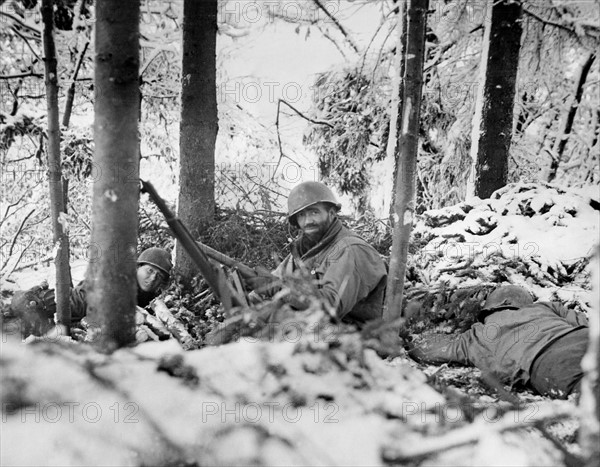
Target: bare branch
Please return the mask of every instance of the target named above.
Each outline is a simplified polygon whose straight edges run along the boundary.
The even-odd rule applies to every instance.
[[[396,462],[418,459],[456,447],[476,442],[488,433],[498,433],[530,426],[539,427],[546,422],[553,422],[573,417],[568,408],[552,404],[536,405],[537,409],[534,417],[528,420],[518,419],[515,416],[516,411],[507,412],[493,424],[478,420],[464,428],[452,431],[440,436],[425,438],[418,443],[414,443],[403,446],[389,456],[386,460]]]
[[[322,35],[331,42],[333,43],[333,44],[338,50],[342,56],[346,59],[348,58],[346,54],[340,46],[328,33],[320,24],[317,24],[317,26]]]
[[[30,77],[43,78],[44,75],[40,73],[35,73],[32,71],[28,72],[26,72],[18,74],[10,75],[0,75],[0,79],[5,80],[15,79],[19,79],[27,77]]]
[[[20,33],[17,29],[13,27],[12,29],[14,33],[22,39],[33,54],[36,58],[36,61],[40,61],[41,59],[38,53],[33,48],[29,42],[27,37]]]
[[[359,75],[362,75],[362,71],[364,67],[367,53],[372,44],[382,28],[387,22],[389,18],[390,14],[397,12],[397,9],[391,9],[382,19],[379,25],[376,30],[372,36],[370,41],[363,53]],[[391,28],[394,29],[394,27]]]
[[[36,211],[33,209],[25,216],[18,228],[12,239],[11,244],[9,248],[8,253],[6,256],[6,259],[0,268],[0,270],[5,268],[11,257],[13,253],[15,244],[25,225],[28,219]]]
[[[16,270],[26,269],[28,267],[40,263],[37,260],[28,265],[21,266],[21,267],[17,269],[17,267],[26,251],[27,251],[34,241],[32,237],[26,247],[22,249],[12,268],[7,272],[3,275],[5,280],[8,280],[9,276]],[[4,267],[0,268],[0,269],[1,271]],[[52,258],[47,258],[50,259]]]
[[[298,110],[293,106],[284,100],[283,99],[279,99],[278,106],[278,117],[279,115],[279,103],[283,103],[287,106],[297,114],[306,120],[312,123],[317,124],[324,125],[328,126],[333,129],[335,128],[332,124],[326,121],[312,119],[304,114]]]
[[[10,19],[24,29],[32,32],[34,37],[32,38],[37,41],[41,41],[42,36],[40,30],[33,27],[29,25],[24,22],[19,18],[11,14],[4,11],[0,10],[0,16],[6,17]],[[14,31],[14,26],[13,29]]]
[[[360,54],[360,50],[354,41],[349,34],[337,19],[327,9],[321,2],[320,0],[313,0],[316,5],[320,9],[325,13],[327,17],[331,19],[331,20],[337,28],[342,34],[357,54]]]
[[[564,20],[564,22],[559,22],[544,18],[523,6],[523,12],[546,25],[552,26],[559,29],[566,31],[573,36],[579,39],[583,36],[587,36],[597,40],[600,33],[600,29],[597,24],[583,20],[575,20],[571,19],[567,20],[563,17],[560,18]],[[570,21],[570,25],[567,25],[567,21]]]
[[[308,118],[306,117],[287,102],[279,98],[277,108],[277,113],[275,125],[276,125],[277,139],[280,152],[280,156],[278,160],[272,175],[271,180],[274,180],[275,175],[281,162],[284,157],[288,159],[297,164],[297,162],[283,152],[281,137],[280,132],[279,120],[281,108],[281,104],[284,103],[293,110],[299,115],[308,120]],[[329,123],[324,122],[321,124],[326,124],[332,127]]]

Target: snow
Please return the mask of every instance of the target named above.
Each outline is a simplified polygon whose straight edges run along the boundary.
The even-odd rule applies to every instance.
[[[14,336],[4,334],[0,346],[0,366],[2,370],[2,441],[0,465],[173,465],[182,463],[220,465],[384,465],[430,448],[426,465],[563,465],[562,456],[550,442],[530,427],[513,430],[527,416],[558,413],[578,414],[573,401],[551,402],[526,394],[523,416],[515,420],[513,414],[502,415],[497,399],[486,395],[476,400],[485,410],[471,422],[466,417],[477,405],[458,389],[447,388],[443,395],[426,382],[432,378],[443,386],[452,384],[448,372],[467,383],[479,379],[475,368],[451,368],[428,367],[423,371],[403,355],[388,362],[366,347],[357,333],[323,337],[309,331],[324,313],[310,310],[294,315],[304,331],[293,342],[278,333],[263,341],[249,337],[224,345],[185,352],[175,340],[148,342],[104,356],[89,346],[64,339],[43,338],[25,346]],[[461,287],[495,281],[494,273],[502,268],[511,282],[525,284],[540,298],[574,300],[591,307],[590,284],[585,268],[571,274],[569,269],[589,256],[598,239],[598,213],[580,193],[549,186],[519,184],[506,187],[488,200],[476,200],[421,215],[414,230],[414,241],[423,245],[410,259],[433,288],[442,283]],[[570,433],[578,428],[567,420],[554,429]],[[449,447],[436,450],[445,441]],[[497,430],[499,422],[507,431]]]
[[[75,354],[73,345],[41,343],[25,346],[10,338],[2,345],[3,378],[8,384],[3,396],[2,465],[99,465],[133,465],[162,463],[174,452],[180,458],[203,463],[210,458],[220,465],[249,462],[258,456],[258,463],[285,463],[319,465],[380,465],[380,442],[388,435],[390,424],[385,415],[387,406],[401,407],[405,398],[424,405],[443,401],[443,397],[427,386],[423,393],[424,376],[406,364],[391,369],[371,351],[365,355],[367,367],[374,369],[368,388],[360,389],[360,377],[333,365],[328,351],[299,352],[299,345],[287,342],[240,342],[188,352],[167,345],[151,343],[120,350],[107,357],[84,346]],[[184,364],[194,369],[200,384],[190,385],[155,369],[161,358],[177,353],[183,355]],[[17,383],[26,405],[20,407],[13,385]],[[37,450],[29,450],[22,444],[36,438]],[[269,433],[270,447],[263,444],[264,433]],[[429,399],[420,399],[420,391]],[[57,448],[66,443],[66,450]]]
[[[470,202],[427,212],[419,219],[413,231],[413,236],[425,239],[427,243],[414,256],[413,261],[422,269],[428,269],[428,283],[442,283],[460,287],[482,282],[482,278],[466,278],[458,274],[470,267],[482,272],[483,282],[494,280],[490,271],[500,269],[500,262],[513,264],[513,268],[508,271],[510,281],[527,287],[540,299],[561,298],[567,300],[582,300],[585,306],[591,306],[589,295],[590,284],[583,278],[576,278],[570,283],[563,285],[559,279],[570,276],[566,268],[590,257],[599,240],[600,224],[599,212],[590,205],[590,198],[581,194],[580,190],[568,190],[549,185],[518,183],[499,190],[486,200],[475,199]]]

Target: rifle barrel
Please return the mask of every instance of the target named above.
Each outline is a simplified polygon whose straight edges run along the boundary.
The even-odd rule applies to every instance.
[[[219,281],[219,274],[208,258],[209,257],[228,267],[236,268],[243,277],[253,277],[257,275],[256,271],[248,266],[231,258],[230,257],[195,240],[185,225],[168,207],[166,203],[158,194],[156,190],[150,182],[140,180],[142,185],[142,190],[146,192],[162,213],[175,237],[181,244],[200,270],[203,276],[217,298],[221,299],[220,293],[221,287]],[[240,299],[237,296],[231,295],[235,305],[241,305]]]
[[[182,222],[168,207],[163,199],[158,194],[156,190],[151,183],[141,180],[143,190],[147,192],[162,213],[173,233],[198,267],[206,281],[217,298],[220,299],[220,290],[217,273],[207,257],[206,253],[196,244],[195,240],[187,228]]]
[[[231,268],[235,268],[245,277],[253,277],[257,275],[256,271],[252,268],[210,247],[200,242],[196,242],[198,246],[202,249],[207,256],[224,265]]]

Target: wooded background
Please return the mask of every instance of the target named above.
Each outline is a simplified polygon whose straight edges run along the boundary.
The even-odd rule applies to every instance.
[[[293,2],[175,1],[141,1],[122,39],[91,0],[5,0],[0,2],[2,57],[0,61],[0,149],[3,179],[2,246],[1,272],[6,279],[16,269],[58,257],[68,266],[68,255],[89,260],[96,267],[106,259],[113,268],[136,255],[135,237],[154,243],[170,241],[143,234],[157,227],[161,220],[142,196],[138,220],[118,214],[114,220],[127,223],[119,238],[98,240],[98,232],[112,224],[92,196],[91,187],[95,183],[96,198],[112,199],[121,214],[126,197],[138,207],[138,160],[149,169],[183,220],[198,238],[215,220],[215,207],[263,212],[283,212],[286,193],[300,177],[286,170],[291,163],[314,179],[323,179],[351,200],[354,216],[380,217],[390,229],[402,218],[392,251],[392,277],[401,292],[407,246],[413,217],[428,209],[449,206],[470,196],[488,197],[494,190],[514,181],[554,182],[562,186],[597,188],[599,176],[599,106],[598,65],[595,53],[600,41],[598,2],[506,1],[407,2],[388,0],[374,2],[312,1]],[[250,52],[256,39],[268,34],[280,34],[283,42],[291,35],[316,49],[328,46],[338,55],[310,84],[310,99],[297,103],[289,89],[297,82],[270,84],[269,105],[258,108],[249,84],[266,85],[263,77],[252,77],[261,67]],[[247,75],[228,76],[236,50],[247,56]],[[177,250],[177,271],[188,281],[195,271],[184,253]],[[99,138],[106,125],[122,129],[128,127],[107,144]],[[57,277],[58,297],[71,280],[67,266]],[[352,31],[361,15],[376,20],[359,35]],[[375,194],[382,184],[377,172],[382,167],[389,173],[386,196]],[[127,100],[136,117],[134,122],[114,105]],[[135,84],[119,64],[119,60],[138,69]],[[114,115],[103,125],[101,102],[111,106]],[[124,43],[139,50],[139,56],[127,58]],[[68,314],[67,305],[59,298],[62,322]],[[102,75],[100,63],[114,68]],[[266,107],[271,121],[259,117]],[[396,188],[389,175],[398,171]],[[422,55],[415,68],[409,65]]]
[[[157,211],[139,191],[140,173],[156,184],[197,239],[209,236],[233,257],[262,260],[284,250],[289,232],[278,231],[280,242],[261,241],[260,246],[246,244],[235,226],[265,232],[285,224],[285,200],[290,187],[303,179],[324,180],[344,196],[354,218],[366,220],[362,234],[370,240],[383,234],[391,237],[390,269],[385,316],[391,327],[401,311],[413,222],[420,214],[477,197],[486,198],[509,182],[551,183],[585,192],[598,210],[600,100],[597,52],[600,41],[600,10],[598,1],[423,0],[325,1],[144,0],[139,2],[109,0],[0,0],[0,163],[2,168],[0,270],[4,282],[17,270],[55,261],[58,322],[69,323],[68,293],[72,284],[69,264],[74,258],[88,261],[90,315],[105,331],[97,345],[107,352],[133,341],[135,302],[135,257],[147,245],[174,246]],[[176,272],[183,286],[192,285],[196,271],[186,254],[175,246]],[[582,437],[597,441],[596,424]],[[313,72],[311,80],[298,72],[304,65]],[[586,406],[599,408],[598,401],[590,400]]]

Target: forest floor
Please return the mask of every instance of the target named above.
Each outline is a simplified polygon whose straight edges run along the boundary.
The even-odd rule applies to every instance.
[[[302,313],[272,302],[248,311],[240,327],[222,339],[223,345],[205,345],[206,334],[217,322],[214,309],[198,309],[196,300],[174,296],[165,301],[175,316],[184,322],[200,348],[185,351],[176,339],[150,341],[105,355],[84,344],[49,336],[24,346],[19,336],[4,332],[0,357],[2,418],[0,429],[0,465],[554,465],[575,465],[581,450],[577,442],[579,409],[576,400],[559,401],[485,382],[475,367],[417,365],[382,327],[362,330],[332,322],[327,310],[317,301]],[[467,326],[472,312],[496,284],[508,282],[526,286],[538,300],[556,300],[584,312],[593,312],[589,260],[600,230],[598,211],[590,197],[544,185],[520,184],[503,189],[490,199],[423,213],[414,230],[406,287],[407,334],[418,335],[429,331],[455,333]],[[277,326],[257,326],[252,314],[269,307],[277,314]],[[16,276],[16,287],[40,278],[44,269]]]

